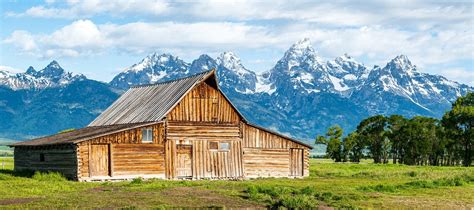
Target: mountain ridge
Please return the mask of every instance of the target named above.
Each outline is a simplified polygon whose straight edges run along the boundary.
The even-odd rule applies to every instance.
[[[91,120],[117,98],[119,94],[131,86],[161,82],[187,76],[207,70],[216,69],[220,87],[248,119],[255,123],[301,139],[310,140],[333,124],[339,124],[346,130],[354,129],[358,122],[368,116],[376,114],[401,114],[409,117],[417,115],[440,117],[457,97],[474,90],[474,88],[449,80],[442,76],[419,72],[417,67],[404,55],[396,56],[382,67],[376,66],[371,69],[347,54],[337,57],[333,60],[324,61],[312,46],[309,39],[303,39],[292,45],[269,71],[258,73],[246,68],[236,54],[228,51],[220,54],[215,58],[204,54],[191,62],[187,62],[176,56],[165,53],[153,53],[119,73],[108,83],[91,80],[82,75],[75,75],[62,69],[56,60],[38,72],[31,66],[26,72],[14,74],[0,70],[0,97],[10,98],[12,102],[0,102],[0,117],[12,118],[15,123],[5,123],[12,125],[0,127],[0,137],[7,132],[17,132],[11,126],[21,124],[24,118],[18,110],[39,109],[29,104],[41,103],[48,100],[47,96],[67,108],[60,113],[58,121],[73,121],[78,116],[85,120]],[[56,95],[60,95],[72,85],[76,93],[85,92],[91,93],[87,95],[81,94],[82,100],[101,104],[96,107],[90,106],[66,97],[56,100]],[[63,127],[55,129],[32,129],[24,136],[47,135]],[[27,119],[44,117],[48,118],[46,109],[40,114],[31,113]],[[68,114],[68,107],[82,107],[80,114]],[[87,84],[100,89],[97,93],[87,92]],[[50,107],[57,112],[59,108],[51,102]],[[75,127],[81,127],[82,123],[70,124]],[[107,99],[103,102],[98,102],[101,96]],[[15,102],[20,109],[12,107]]]

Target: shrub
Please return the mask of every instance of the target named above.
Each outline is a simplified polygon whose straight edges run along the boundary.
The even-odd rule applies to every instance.
[[[407,176],[414,177],[418,176],[417,175],[417,172],[415,171],[411,171],[407,173]]]
[[[134,178],[131,182],[131,184],[143,184],[144,182],[144,181],[141,177],[138,177]]]

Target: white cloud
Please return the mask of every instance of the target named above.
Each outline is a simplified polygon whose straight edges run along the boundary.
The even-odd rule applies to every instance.
[[[79,20],[47,34],[24,31],[15,31],[3,41],[14,45],[22,52],[48,58],[61,56],[72,57],[111,53],[140,53],[156,51],[175,53],[182,56],[190,57],[205,53],[211,54],[226,50],[254,50],[267,49],[273,51],[283,51],[296,41],[308,36],[322,57],[331,59],[344,53],[363,59],[367,65],[384,65],[389,59],[401,54],[406,54],[415,64],[422,67],[474,59],[474,19],[472,15],[472,4],[468,2],[412,1],[366,1],[362,3],[355,1],[314,2],[310,1],[253,1],[245,0],[225,1],[217,0],[168,2],[164,0],[149,1],[145,0],[128,1],[122,0],[108,2],[92,0],[77,1],[69,0],[61,3],[56,2],[32,7],[21,13],[7,13],[13,16],[26,16],[50,18],[79,18],[92,20]],[[107,23],[99,24],[92,21],[95,16],[106,17]],[[130,21],[129,15],[136,19],[153,21]],[[121,23],[114,23],[115,17],[120,17]]]
[[[18,73],[23,72],[22,70],[12,67],[8,66],[4,66],[0,65],[0,71],[6,71],[12,73]]]
[[[266,27],[244,23],[226,22],[195,22],[191,23],[173,22],[135,22],[123,24],[96,24],[90,20],[77,20],[49,34],[32,34],[26,31],[15,31],[4,42],[13,44],[25,52],[47,58],[58,57],[72,57],[99,54],[113,50],[137,53],[147,52],[160,50],[170,52],[187,52],[186,54],[212,53],[226,49],[254,49],[263,48],[285,50],[294,42],[304,37],[310,37],[315,48],[323,57],[332,58],[348,53],[356,57],[366,57],[370,61],[369,65],[381,65],[389,59],[399,54],[406,54],[418,65],[423,65],[445,63],[460,59],[472,59],[474,46],[472,39],[472,30],[446,30],[438,32],[435,35],[428,33],[375,26],[351,27],[347,28],[318,28],[306,23],[277,28]]]
[[[474,73],[473,69],[469,70],[468,70],[461,68],[447,68],[449,69],[445,69],[441,70],[441,74],[445,76],[447,78],[451,80],[458,81],[471,86],[474,87]]]
[[[11,12],[7,12],[7,16],[20,17],[27,16],[49,18],[87,18],[92,16],[105,14],[110,15],[125,15],[138,13],[148,15],[159,15],[165,13],[169,6],[167,2],[160,0],[140,0],[130,1],[124,0],[108,1],[86,0],[81,1],[73,0],[68,0],[65,6],[54,6],[54,1],[47,1],[47,5],[43,6],[43,5],[32,7],[23,12],[17,13]]]
[[[273,37],[269,37],[263,27],[247,25],[242,23],[214,22],[185,23],[165,22],[153,23],[137,22],[120,25],[116,24],[109,24],[97,25],[89,20],[78,20],[55,31],[50,34],[34,34],[24,31],[15,31],[3,42],[12,44],[18,47],[24,52],[37,55],[44,58],[85,56],[103,53],[107,50],[115,50],[139,53],[149,51],[153,51],[159,49],[175,51],[194,51],[211,50],[226,47],[236,48],[240,47],[249,48],[256,48],[270,45]]]
[[[21,30],[17,30],[12,33],[8,38],[4,40],[5,43],[9,43],[13,44],[17,47],[22,51],[26,52],[31,51],[37,50],[37,46],[33,36],[28,32],[26,31]]]

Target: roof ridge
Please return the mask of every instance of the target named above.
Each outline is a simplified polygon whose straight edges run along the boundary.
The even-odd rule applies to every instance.
[[[179,78],[172,80],[156,83],[150,84],[146,84],[131,86],[130,89],[135,88],[147,87],[151,86],[155,86],[160,85],[167,84],[183,80],[198,76],[200,75],[207,74],[215,70],[216,69],[212,69],[210,70],[209,70],[198,73],[184,77]]]

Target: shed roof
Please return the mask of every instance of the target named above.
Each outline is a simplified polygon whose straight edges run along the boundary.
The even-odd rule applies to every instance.
[[[156,122],[150,122],[146,123],[126,124],[113,125],[99,126],[92,126],[53,135],[34,139],[33,140],[20,142],[10,145],[11,146],[33,146],[46,145],[69,144],[76,143],[99,137],[135,128],[149,125],[158,123]]]

